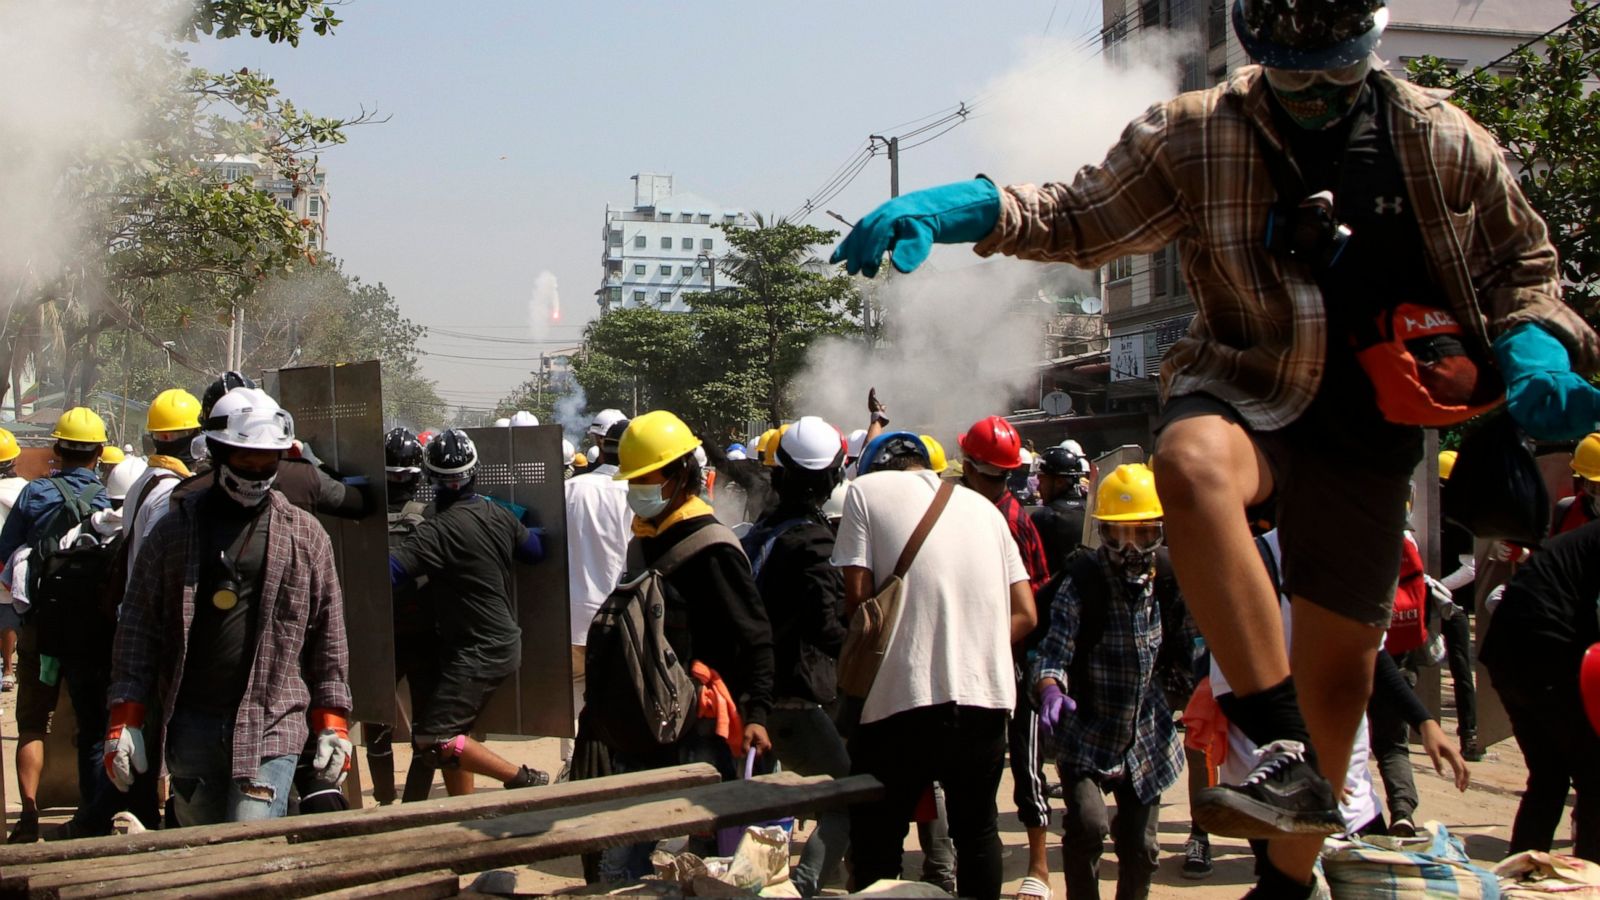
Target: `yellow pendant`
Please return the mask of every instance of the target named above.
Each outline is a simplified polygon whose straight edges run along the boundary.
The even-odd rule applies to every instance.
[[[237,593],[232,589],[222,588],[215,591],[211,599],[214,606],[219,610],[226,611],[231,609],[237,605],[239,599]]]

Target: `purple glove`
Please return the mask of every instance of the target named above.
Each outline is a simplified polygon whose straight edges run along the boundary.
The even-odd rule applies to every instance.
[[[1063,714],[1075,711],[1076,703],[1066,695],[1059,684],[1052,681],[1041,690],[1039,698],[1039,726],[1041,730],[1053,736],[1058,728]]]

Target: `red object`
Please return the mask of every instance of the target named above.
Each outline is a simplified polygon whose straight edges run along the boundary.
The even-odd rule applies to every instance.
[[[428,431],[424,431],[417,435],[417,439],[421,445],[426,446],[431,441],[434,436],[434,432],[430,430]]]
[[[1423,564],[1415,545],[1408,538],[1404,543],[1398,587],[1395,595],[1391,620],[1384,647],[1385,651],[1394,654],[1405,653],[1423,646],[1429,639],[1426,625],[1425,610],[1427,587],[1423,575]]]
[[[112,762],[115,757],[117,744],[125,728],[142,728],[147,710],[143,704],[130,701],[123,701],[114,705],[110,712],[110,721],[105,743],[106,751],[103,756],[103,764],[109,777],[112,773]]]
[[[1600,735],[1600,642],[1587,648],[1580,670],[1580,691],[1589,723],[1596,733]]]
[[[1014,469],[1020,466],[1022,445],[1020,435],[1010,423],[1000,416],[990,416],[973,424],[966,434],[958,439],[959,446],[965,455],[974,461],[1002,469]]]
[[[1465,330],[1448,310],[1407,303],[1381,313],[1376,320],[1377,341],[1357,348],[1357,358],[1374,386],[1379,409],[1390,422],[1439,428],[1457,424],[1494,408],[1504,399],[1504,388],[1492,369],[1483,369],[1461,348],[1469,339]]]
[[[324,708],[315,708],[310,711],[309,716],[310,729],[313,737],[327,731],[332,731],[342,740],[349,741],[349,724],[347,719],[336,711]],[[344,771],[349,771],[350,765],[350,760],[347,754],[344,765]]]

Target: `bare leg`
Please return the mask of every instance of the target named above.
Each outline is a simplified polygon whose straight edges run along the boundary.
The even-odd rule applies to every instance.
[[[475,777],[473,773],[464,769],[440,770],[449,796],[458,796],[475,793]]]
[[[467,737],[459,760],[460,770],[468,773],[485,775],[502,782],[510,780],[519,773],[520,767],[511,763],[492,751],[475,739]],[[446,771],[447,785],[450,773]]]
[[[19,793],[23,814],[37,814],[37,797],[41,781],[44,764],[44,735],[32,733],[19,734],[15,758]]]
[[[1027,874],[1048,883],[1049,878],[1048,855],[1048,829],[1044,827],[1027,828],[1029,861]]]
[[[1355,735],[1371,694],[1375,660],[1385,629],[1364,625],[1297,597],[1293,598],[1294,674],[1300,705],[1316,750],[1320,772],[1341,793]],[[1268,856],[1282,873],[1308,882],[1323,841],[1322,837],[1278,839],[1269,843]]]

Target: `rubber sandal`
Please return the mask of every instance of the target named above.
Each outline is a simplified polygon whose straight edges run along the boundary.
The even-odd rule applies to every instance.
[[[1052,892],[1047,882],[1031,876],[1023,878],[1017,891],[1013,896],[1019,900],[1023,898],[1038,898],[1038,900],[1051,900]]]

